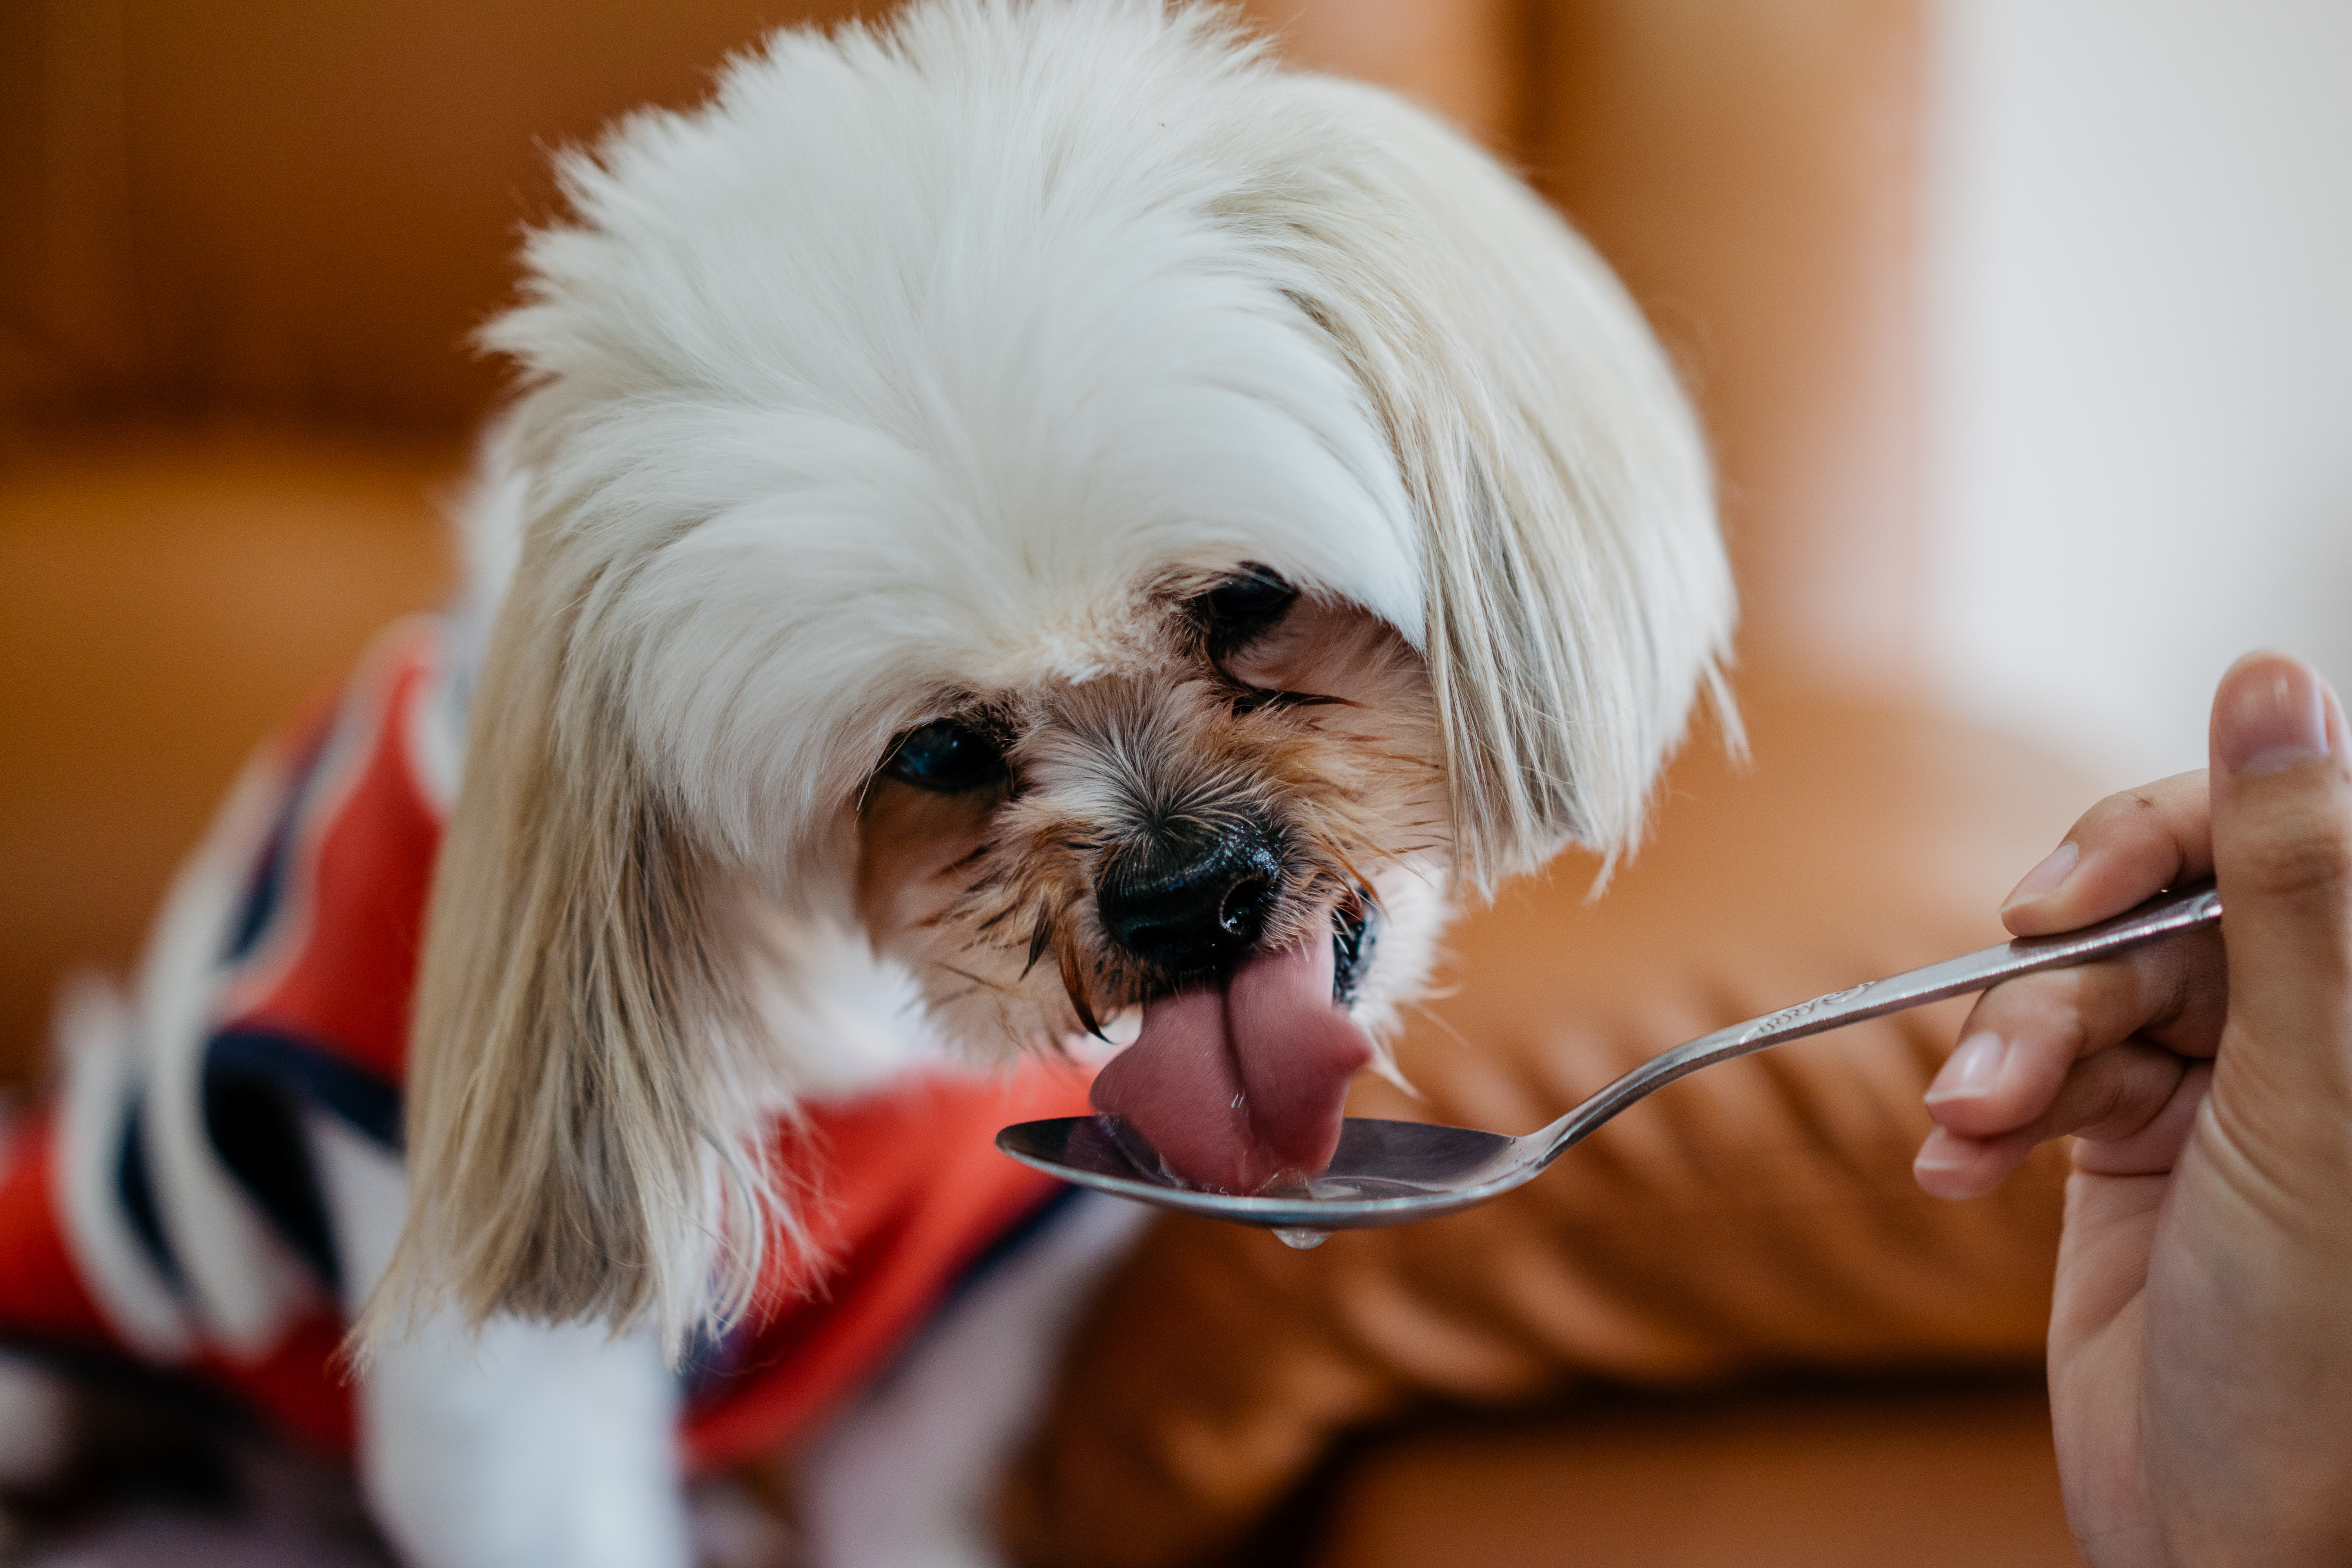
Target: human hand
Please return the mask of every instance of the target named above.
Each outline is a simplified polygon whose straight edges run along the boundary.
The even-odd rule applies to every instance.
[[[1937,1124],[1915,1167],[1929,1193],[1968,1198],[1997,1187],[2039,1141],[2077,1134],[2048,1346],[2053,1422],[2070,1522],[2093,1568],[2124,1564],[2352,1563],[2352,745],[2340,703],[2313,669],[2283,656],[2257,654],[2238,661],[2216,693],[2210,767],[2100,802],[2012,894],[2002,918],[2019,936],[2069,930],[2119,912],[2168,886],[2214,872],[2225,909],[2223,932],[2177,939],[2095,964],[2021,978],[1981,997],[1927,1099]]]

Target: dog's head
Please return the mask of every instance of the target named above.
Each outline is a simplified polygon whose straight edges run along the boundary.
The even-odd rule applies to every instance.
[[[1420,982],[1444,906],[1580,841],[1612,852],[1637,837],[1651,780],[1724,645],[1731,603],[1700,439],[1662,357],[1606,268],[1534,197],[1452,131],[1378,90],[1278,70],[1217,15],[1132,0],[929,0],[881,34],[779,35],[694,115],[640,115],[562,168],[576,219],[531,238],[529,297],[488,334],[530,378],[499,446],[524,539],[476,693],[466,777],[434,891],[412,1067],[412,1218],[391,1295],[449,1289],[467,1310],[693,1321],[711,1279],[711,1236],[738,1267],[754,1252],[760,1178],[743,1142],[796,1092],[831,1082],[844,1045],[822,1021],[827,972],[880,960],[938,1034],[971,1051],[1058,1047],[1089,1031],[1183,1034],[1192,997],[1223,997],[1244,1078],[1272,1121],[1218,1175],[1250,1180],[1319,1125],[1370,1028]],[[1204,1097],[1214,1085],[1129,1071],[1125,1109]],[[1183,1142],[1182,1106],[1154,1131]]]

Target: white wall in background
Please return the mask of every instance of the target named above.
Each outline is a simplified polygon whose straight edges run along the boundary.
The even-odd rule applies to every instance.
[[[2215,679],[2241,650],[2269,644],[2310,658],[2352,694],[2352,0],[1942,0],[1937,7],[1926,218],[1931,419],[1930,660],[1939,685],[1965,707],[2068,745],[2116,784],[2203,764],[2205,713]]]

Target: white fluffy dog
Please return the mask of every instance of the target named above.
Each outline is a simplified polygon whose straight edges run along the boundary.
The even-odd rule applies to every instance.
[[[799,1200],[762,1152],[778,1117],[810,1097],[853,1093],[941,1048],[979,1059],[1130,1040],[1095,1091],[1188,1180],[1247,1188],[1328,1156],[1345,1083],[1424,978],[1448,908],[1578,841],[1613,853],[1638,837],[1651,782],[1726,644],[1732,601],[1700,436],[1662,355],[1609,272],[1545,205],[1454,130],[1382,90],[1279,68],[1222,14],[1140,0],[921,0],[882,30],[782,34],[729,68],[706,108],[635,116],[561,167],[573,217],[531,237],[526,299],[488,331],[525,373],[477,495],[475,605],[491,626],[477,664],[457,638],[452,689],[470,696],[462,777],[433,884],[410,1052],[405,1233],[396,1177],[324,1147],[328,1217],[365,1293],[367,1474],[396,1541],[431,1563],[657,1564],[680,1555],[655,1355],[759,1299],[763,1256],[792,1247]],[[651,1326],[635,1340],[529,1324]],[[466,1330],[488,1321],[498,1370],[484,1370]]]

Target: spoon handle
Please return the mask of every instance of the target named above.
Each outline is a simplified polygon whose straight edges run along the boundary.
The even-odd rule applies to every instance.
[[[2143,944],[2220,924],[2222,911],[2219,893],[2208,880],[2162,894],[2126,913],[2070,933],[2016,940],[1895,975],[1831,993],[1687,1042],[1634,1068],[1536,1136],[1551,1142],[1545,1163],[1615,1114],[1665,1085],[1708,1066],[1793,1040],[1990,986],[2015,976],[2095,961]]]

